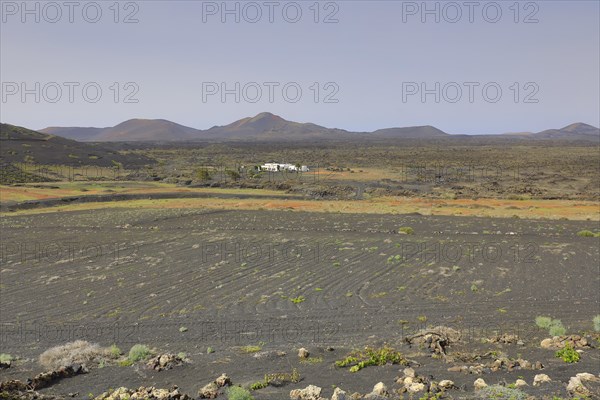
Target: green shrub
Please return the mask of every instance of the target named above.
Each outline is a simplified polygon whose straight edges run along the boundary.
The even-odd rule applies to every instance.
[[[596,315],[593,319],[594,330],[597,332],[600,332],[600,315]]]
[[[569,363],[574,363],[579,361],[580,357],[579,353],[575,350],[571,344],[572,343],[567,343],[563,348],[557,351],[555,355],[557,358],[561,358],[564,362]]]
[[[409,227],[401,227],[397,230],[400,232],[407,234],[412,235],[414,232],[413,228]]]
[[[199,180],[204,181],[211,180],[211,176],[208,170],[206,169],[198,169],[200,170],[196,171],[196,178]]]
[[[560,320],[553,320],[549,330],[549,334],[552,336],[558,336],[565,335],[566,331]]]
[[[307,357],[309,358],[301,359],[300,361],[301,363],[306,364],[317,364],[323,362],[323,358],[321,357]]]
[[[265,374],[264,379],[261,381],[256,382],[250,385],[250,390],[258,390],[266,387],[273,383],[277,383],[279,385],[286,383],[286,382],[297,383],[300,381],[300,375],[297,369],[294,367],[291,373],[275,373]]]
[[[275,373],[265,374],[264,381],[270,384],[273,382],[277,382],[280,384],[288,382],[294,383],[298,383],[300,380],[300,375],[297,369],[293,368],[291,373]]]
[[[566,330],[561,321],[557,319],[553,319],[549,317],[542,316],[538,316],[535,320],[537,326],[543,329],[548,329],[550,336],[560,336],[565,334]]]
[[[294,303],[294,304],[298,304],[304,302],[306,300],[304,296],[300,295],[300,296],[294,298],[290,298],[290,301]]]
[[[549,329],[552,323],[552,319],[549,317],[539,316],[535,318],[536,325],[541,328],[544,329]]]
[[[229,178],[235,181],[239,180],[241,177],[241,176],[237,171],[231,170],[226,170],[225,173]]]
[[[254,391],[257,390],[262,389],[268,386],[268,382],[264,381],[259,381],[254,383],[250,385],[250,390]]]
[[[246,346],[241,347],[241,351],[245,353],[256,353],[262,350],[261,346],[248,345]]]
[[[356,372],[368,366],[381,366],[389,363],[394,364],[407,365],[408,363],[406,359],[400,353],[389,347],[385,346],[378,349],[368,347],[361,351],[355,351],[351,353],[343,360],[336,361],[335,365],[339,367],[345,367],[350,366],[349,372]]]
[[[241,387],[237,386],[233,386],[226,389],[226,394],[228,399],[231,400],[254,400],[254,398],[249,391]]]
[[[119,358],[122,353],[120,349],[115,345],[117,344],[113,344],[109,349],[110,354],[111,358],[115,358],[113,359]]]
[[[577,236],[584,237],[600,237],[600,232],[596,233],[593,232],[588,230],[583,230],[578,232],[577,231]]]
[[[477,392],[478,397],[476,398],[490,400],[488,399],[501,400],[524,400],[528,397],[526,393],[518,389],[510,388],[498,385],[493,385],[486,387]]]
[[[144,360],[150,356],[151,352],[149,348],[145,345],[139,344],[133,345],[129,352],[128,359],[133,362],[137,362],[143,360]]]
[[[0,355],[0,362],[5,363],[10,363],[12,360],[13,362],[13,357],[9,354],[3,353],[1,354]]]

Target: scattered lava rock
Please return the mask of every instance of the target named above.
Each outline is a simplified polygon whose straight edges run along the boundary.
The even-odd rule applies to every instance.
[[[575,348],[587,348],[591,347],[591,342],[587,338],[580,335],[567,335],[565,336],[555,336],[551,338],[547,338],[541,341],[540,346],[545,349],[559,349],[564,347],[565,345],[570,344]]]
[[[567,386],[567,390],[574,396],[581,396],[589,398],[598,398],[600,395],[600,377],[597,377],[592,374],[588,373],[579,373],[575,376],[570,378]]]
[[[424,329],[415,334],[406,337],[405,341],[410,344],[415,344],[422,345],[429,349],[433,353],[446,356],[446,347],[450,346],[451,344],[459,342],[461,338],[461,333],[458,331],[448,327],[442,326],[438,326],[430,329]]]
[[[94,400],[193,400],[190,396],[182,393],[178,390],[177,386],[173,386],[170,390],[164,389],[158,389],[154,387],[141,387],[136,390],[134,390],[123,387],[113,390],[115,391],[106,392],[95,398]]]
[[[35,390],[48,387],[56,383],[62,379],[67,378],[81,374],[84,374],[88,372],[87,367],[80,365],[71,365],[73,366],[62,367],[56,370],[41,373],[30,379],[25,383],[19,380],[11,380],[0,383],[0,391],[5,391],[9,392],[14,391],[20,391]]]
[[[290,400],[327,400],[321,397],[321,393],[322,389],[319,387],[312,385],[310,385],[303,389],[295,389],[290,392]]]
[[[199,398],[213,399],[217,397],[220,389],[226,386],[230,386],[232,383],[230,379],[227,375],[223,373],[223,374],[218,377],[214,381],[207,384],[200,389],[199,388],[198,394]]]
[[[159,355],[149,360],[146,364],[146,368],[152,369],[156,371],[160,371],[173,368],[180,365],[184,364],[185,360],[177,355],[168,353]]]
[[[519,336],[517,335],[505,333],[501,335],[497,335],[488,339],[488,342],[492,343],[509,344],[518,344],[521,342]]]

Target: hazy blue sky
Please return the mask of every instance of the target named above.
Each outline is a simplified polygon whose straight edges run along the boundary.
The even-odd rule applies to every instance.
[[[439,8],[439,23],[431,13],[422,23],[422,2],[382,1],[326,1],[272,2],[226,2],[228,9],[238,7],[240,23],[232,13],[222,23],[223,2],[169,1],[112,2],[78,3],[73,9],[73,22],[69,22],[69,9],[60,2],[26,2],[34,14],[23,14],[22,2],[2,1],[1,49],[2,121],[37,129],[49,126],[111,126],[129,118],[163,118],[197,128],[210,128],[267,110],[292,120],[352,130],[372,130],[391,126],[433,125],[447,132],[475,134],[514,131],[538,131],[580,121],[599,126],[600,92],[600,1],[523,1],[475,2],[472,22],[465,2],[426,2],[429,9]],[[224,83],[230,90],[240,83],[240,102],[235,102],[235,94],[228,94],[223,102],[219,94],[210,95],[211,82]],[[423,83],[431,90],[439,82],[439,104],[433,92],[422,101],[420,94],[408,94]],[[137,103],[126,103],[124,98],[138,87]],[[267,82],[276,82],[271,104]],[[96,86],[103,91],[97,102],[92,104]],[[295,87],[302,89],[302,96],[294,104]],[[74,82],[72,104],[66,82]],[[503,91],[498,101],[492,102],[497,86]],[[22,83],[32,92],[21,99]],[[137,23],[122,22],[130,12]],[[256,103],[255,83],[263,92]],[[463,97],[453,103],[458,85]],[[103,12],[98,22],[94,21],[98,7]],[[115,81],[121,87],[115,103]],[[87,83],[88,99],[84,98],[82,89]],[[281,90],[288,83],[287,101]],[[327,94],[338,103],[324,102]],[[115,9],[119,8],[118,23],[114,22]],[[298,7],[303,13],[294,24]],[[473,89],[473,102],[469,98],[469,84]],[[503,14],[492,24],[498,9]],[[56,86],[61,88],[62,96],[57,98]],[[256,18],[257,4],[263,16]],[[320,87],[317,103],[314,88]],[[482,93],[487,83],[487,101]],[[269,9],[275,10],[270,23]],[[37,6],[40,22],[35,22]],[[315,24],[315,9],[320,11]],[[323,23],[328,18],[339,22]]]

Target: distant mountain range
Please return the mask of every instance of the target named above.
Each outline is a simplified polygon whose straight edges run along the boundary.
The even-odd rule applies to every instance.
[[[83,165],[88,165],[108,167],[119,165],[126,167],[147,165],[156,162],[146,157],[135,154],[123,155],[98,143],[85,143],[31,130],[26,128],[2,123],[0,127],[0,164],[13,163],[59,164],[72,166]]]
[[[518,137],[544,139],[568,139],[591,140],[598,140],[600,137],[600,129],[583,123],[575,123],[559,129],[550,129],[535,133],[528,132],[516,133],[507,133],[506,135]]]
[[[50,127],[40,130],[41,132],[79,141],[96,142],[141,141],[161,141],[250,140],[280,140],[285,141],[355,139],[392,139],[396,138],[425,139],[451,137],[467,135],[450,135],[432,126],[401,127],[382,129],[371,132],[353,132],[341,129],[329,128],[311,123],[302,123],[285,120],[279,116],[267,112],[263,112],[253,117],[244,118],[224,126],[215,126],[206,130],[200,130],[161,119],[132,119],[121,123],[113,127],[100,128],[86,127]],[[583,123],[576,123],[560,129],[551,129],[536,133],[527,132],[521,133],[509,133],[495,136],[528,139],[559,139],[600,141],[600,129]]]

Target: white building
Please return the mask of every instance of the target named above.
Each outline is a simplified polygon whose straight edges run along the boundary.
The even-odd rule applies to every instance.
[[[310,171],[308,167],[304,165],[298,167],[295,165],[287,163],[264,163],[260,168],[264,171],[274,172],[281,171],[296,171],[305,172]]]

